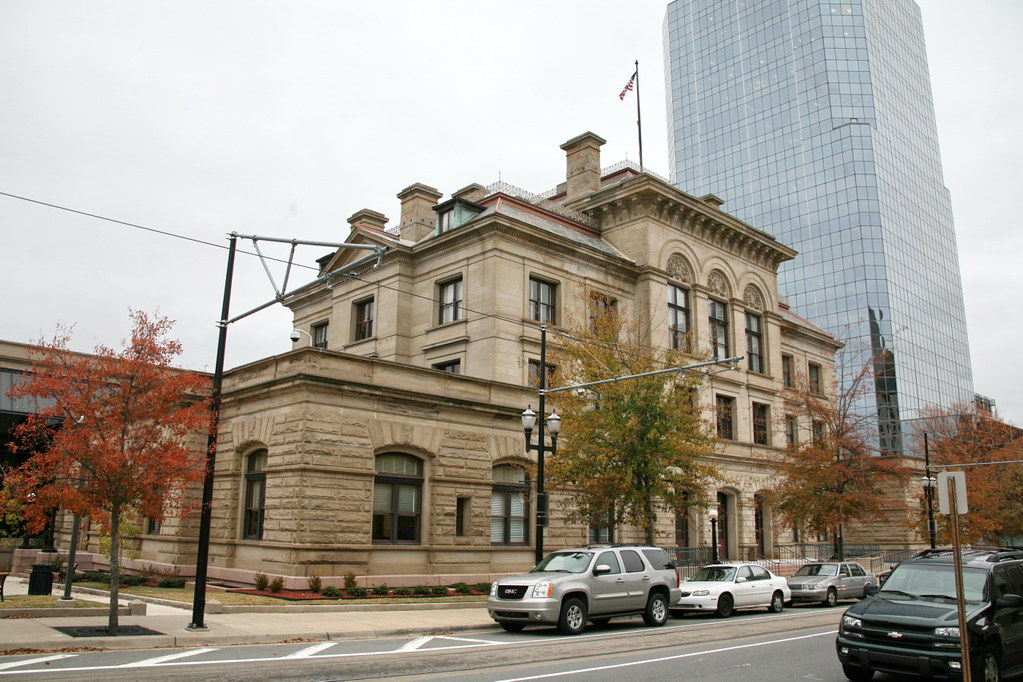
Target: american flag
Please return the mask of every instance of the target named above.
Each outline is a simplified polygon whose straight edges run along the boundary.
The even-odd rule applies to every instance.
[[[621,92],[619,96],[620,100],[624,100],[625,96],[629,91],[633,90],[635,80],[638,74],[637,70],[631,77]]]

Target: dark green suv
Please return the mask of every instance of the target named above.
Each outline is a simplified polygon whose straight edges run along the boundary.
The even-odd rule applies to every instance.
[[[878,590],[870,589],[871,596],[847,610],[841,620],[836,646],[846,676],[853,681],[869,680],[879,671],[902,677],[956,680],[963,679],[954,570],[954,555],[951,549],[926,550],[896,566]],[[963,585],[968,627],[972,680],[990,682],[1023,672],[1023,550],[996,548],[962,549]]]

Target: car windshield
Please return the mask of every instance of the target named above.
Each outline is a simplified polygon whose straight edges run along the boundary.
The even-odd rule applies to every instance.
[[[691,581],[727,582],[733,580],[736,570],[734,567],[719,566],[708,566],[700,569],[691,579]]]
[[[549,555],[533,568],[531,572],[557,572],[582,573],[586,571],[594,554],[590,552],[557,552]]]
[[[834,564],[809,564],[800,567],[794,575],[795,577],[804,576],[836,576],[838,571],[838,566]]]
[[[950,564],[938,565],[912,564],[902,564],[894,569],[883,585],[879,593],[882,596],[910,595],[915,597],[956,599],[954,567]],[[984,598],[987,571],[967,567],[963,568],[964,598],[968,601],[980,601]]]

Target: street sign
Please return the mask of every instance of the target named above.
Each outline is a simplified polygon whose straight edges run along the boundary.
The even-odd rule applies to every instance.
[[[950,481],[955,487],[955,513],[964,514],[968,512],[965,473],[961,471],[952,471],[948,472],[940,472],[937,477],[937,488],[940,514],[952,514],[949,487]]]

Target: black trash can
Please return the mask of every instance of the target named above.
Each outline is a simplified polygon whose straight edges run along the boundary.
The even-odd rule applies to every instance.
[[[53,565],[46,563],[37,563],[32,565],[32,571],[29,578],[28,595],[50,595],[52,591],[53,581]]]

